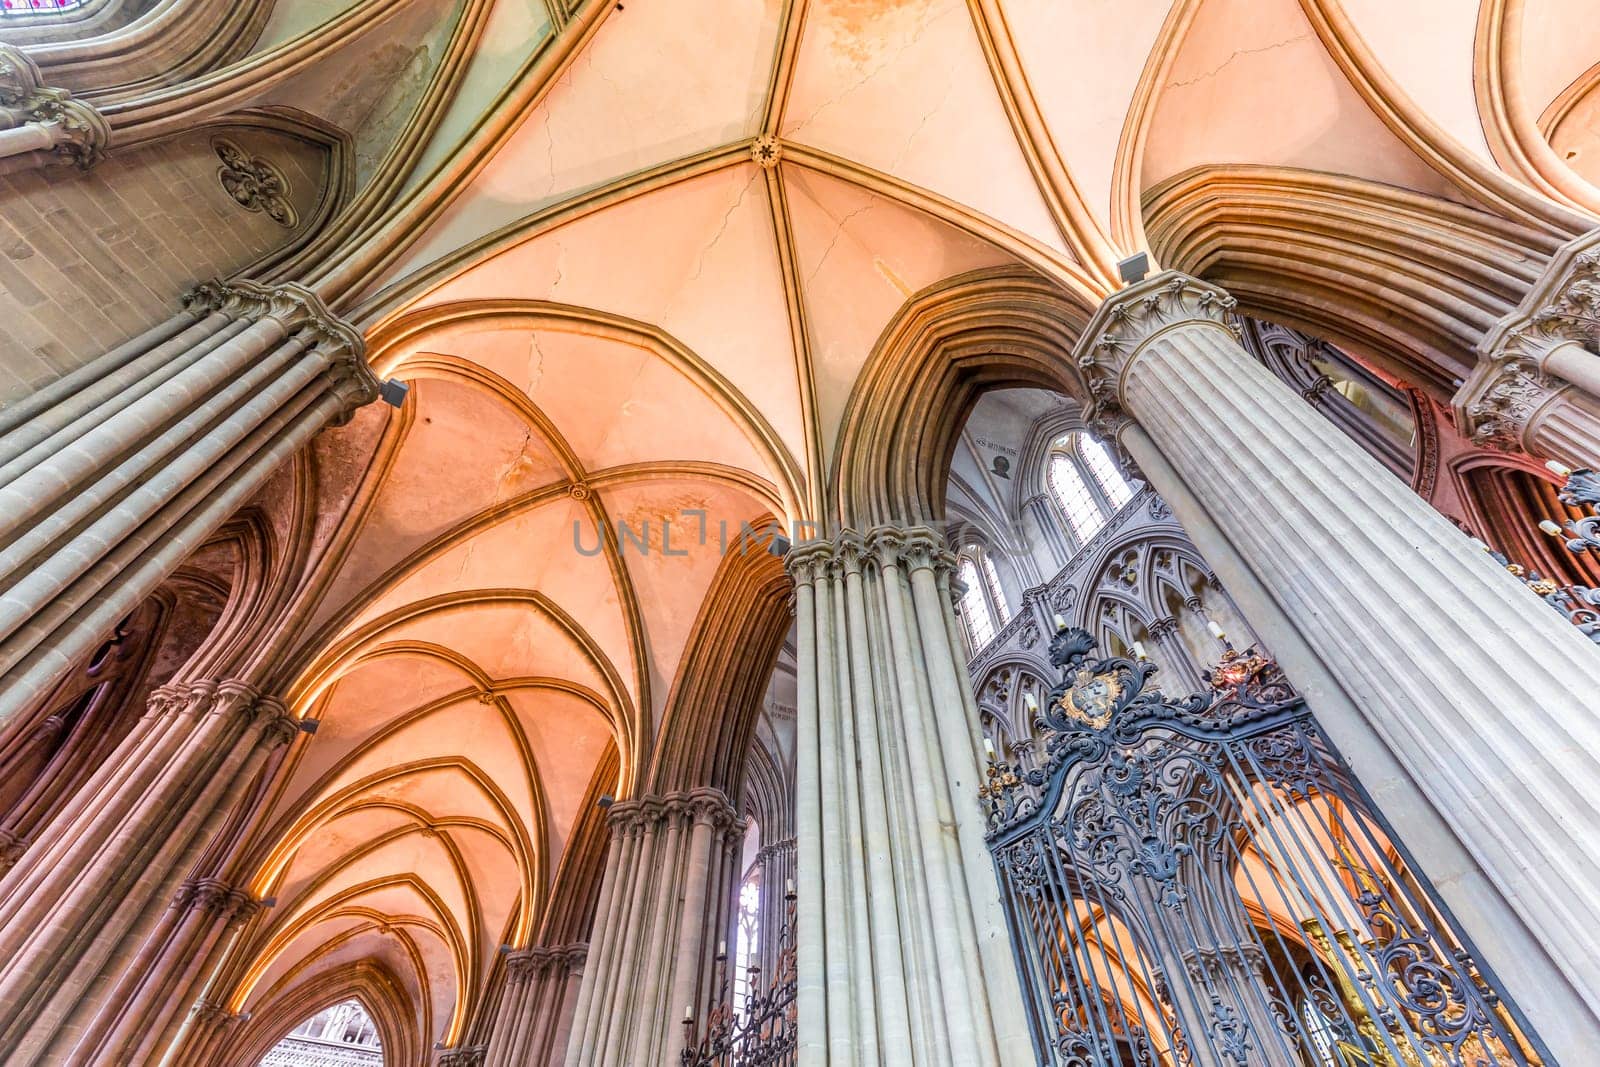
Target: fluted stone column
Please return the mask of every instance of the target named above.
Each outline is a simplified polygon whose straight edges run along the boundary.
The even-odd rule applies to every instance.
[[[1573,467],[1600,468],[1600,313],[1600,229],[1564,245],[1520,305],[1491,329],[1479,346],[1479,362],[1453,401],[1460,430],[1478,444],[1551,458]]]
[[[486,1067],[547,1067],[565,1062],[566,1043],[588,946],[582,944],[551,947],[541,946],[509,952],[505,964],[506,977],[485,1057]]]
[[[796,546],[787,559],[796,584],[798,675],[797,774],[799,1064],[813,1066],[1033,1064],[1034,1060],[978,802],[980,737],[950,596],[954,558],[931,529],[886,526]]]
[[[24,859],[0,881],[0,1064],[96,1064],[126,1060],[126,1046],[145,1036],[138,1025],[117,1025],[125,1011],[142,1018],[153,1006],[138,996],[140,987],[153,982],[156,998],[191,960],[151,945],[151,936],[161,931],[187,943],[209,936],[202,921],[167,931],[167,905],[178,879],[192,865],[273,751],[293,737],[299,728],[280,702],[235,681],[166,687],[153,693],[148,713],[95,778],[43,828]]]
[[[1242,558],[1295,630],[1294,640],[1314,653],[1363,719],[1325,723],[1336,742],[1344,735],[1375,736],[1407,771],[1478,868],[1433,874],[1469,935],[1500,950],[1488,959],[1561,1060],[1583,1061],[1600,1035],[1600,870],[1600,797],[1588,784],[1600,779],[1600,652],[1397,479],[1331,426],[1244,351],[1224,319],[1234,301],[1212,286],[1169,271],[1117,294],[1093,318],[1075,356],[1104,417],[1131,419],[1124,440],[1166,499],[1193,501]],[[1515,916],[1528,936],[1509,935],[1490,913]],[[1486,903],[1474,893],[1482,878],[1497,896]],[[1412,813],[1391,812],[1403,831]],[[1411,841],[1425,855],[1431,842]]]
[[[200,286],[186,301],[185,312],[0,413],[0,671],[8,681],[0,692],[0,722],[27,706],[60,679],[316,433],[377,396],[377,383],[364,361],[361,335],[332,316],[311,291],[292,283],[270,287],[242,282]]]
[[[742,837],[743,823],[722,793],[712,789],[697,790],[616,803],[610,814],[611,844],[565,1058],[568,1067],[631,1067],[642,1064],[675,1064],[685,1044],[684,1021],[686,1008],[700,1024],[724,994],[725,979],[715,958],[717,943],[724,933],[735,862],[731,843]]]
[[[18,48],[0,42],[0,161],[41,152],[86,169],[102,158],[111,134],[109,124],[97,110],[64,90],[45,86],[37,66]]]

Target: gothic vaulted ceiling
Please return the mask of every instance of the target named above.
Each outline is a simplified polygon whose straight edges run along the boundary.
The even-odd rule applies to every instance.
[[[373,231],[395,249],[342,297],[343,313],[362,324],[379,374],[412,384],[403,410],[369,409],[318,444],[323,468],[356,472],[323,510],[340,527],[302,616],[292,702],[321,729],[263,821],[258,888],[277,899],[232,1004],[247,1011],[355,960],[375,961],[416,997],[432,1040],[456,1041],[501,945],[537,941],[571,841],[595,791],[626,795],[674,781],[663,739],[749,709],[704,710],[682,680],[714,654],[695,639],[720,615],[745,612],[770,665],[786,622],[762,565],[722,549],[744,523],[826,521],[837,438],[857,379],[907,300],[975,272],[1026,272],[1086,309],[1115,287],[1115,262],[1145,245],[1145,203],[1184,175],[1260,173],[1316,191],[1331,181],[1395,190],[1559,234],[1600,209],[1600,24],[1581,0],[822,0],[625,1],[546,10],[532,0],[497,0],[483,21],[399,210]],[[282,3],[268,45],[319,31],[315,5]],[[412,4],[389,23],[424,42],[427,20],[464,18],[449,4]],[[648,538],[597,538],[620,523]]]

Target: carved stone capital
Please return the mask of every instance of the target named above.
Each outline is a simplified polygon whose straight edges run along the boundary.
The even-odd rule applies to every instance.
[[[67,90],[45,86],[38,68],[26,54],[14,46],[0,44],[0,105],[10,125],[40,127],[49,131],[48,151],[85,170],[103,158],[111,135],[110,127],[104,116],[90,104],[76,99]]]
[[[708,788],[691,790],[685,798],[693,822],[697,825],[705,825],[718,832],[725,832],[734,828],[739,822],[738,813],[721,791]]]
[[[1516,308],[1492,327],[1478,347],[1481,360],[1526,362],[1541,371],[1550,352],[1566,344],[1575,343],[1600,353],[1600,229],[1595,229],[1563,245],[1552,258],[1541,275]]]
[[[10,828],[0,828],[0,864],[8,867],[16,862],[28,847],[28,841],[21,835]]]
[[[1481,446],[1518,451],[1526,450],[1527,433],[1536,414],[1567,387],[1541,373],[1538,364],[1527,359],[1505,355],[1498,358],[1482,358],[1453,400],[1458,428],[1462,434]]]
[[[1197,324],[1228,331],[1237,341],[1239,328],[1230,320],[1236,301],[1222,289],[1176,271],[1167,271],[1131,286],[1109,297],[1089,322],[1073,354],[1093,403],[1088,417],[1092,426],[1099,420],[1113,419],[1121,412],[1123,383],[1129,367],[1150,341],[1175,328]],[[1120,428],[1114,423],[1096,429],[1100,434]]]
[[[955,569],[956,557],[946,549],[944,537],[931,528],[920,526],[904,527],[884,524],[869,531],[867,540],[883,567],[898,567],[910,572],[924,569],[947,573]]]
[[[507,953],[505,966],[508,983],[525,984],[529,979],[544,963],[544,951],[537,948],[524,948]]]
[[[844,531],[835,541],[835,557],[845,574],[860,575],[873,556],[865,538],[853,531]]]
[[[270,285],[244,280],[233,282],[216,281],[198,284],[182,299],[186,309],[193,313],[220,312],[232,318],[257,322],[272,318],[288,333],[307,338],[309,347],[329,360],[332,366],[333,394],[341,398],[345,414],[377,398],[379,383],[366,362],[366,345],[360,331],[333,314],[313,290],[294,282]]]
[[[485,1060],[487,1048],[480,1045],[454,1048],[441,1051],[437,1062],[440,1067],[481,1067]]]
[[[229,1011],[225,1005],[214,1000],[206,999],[199,1001],[190,1011],[197,1024],[204,1026],[216,1026],[227,1025],[237,1021],[241,1017]]]
[[[1146,628],[1152,639],[1161,639],[1176,632],[1179,625],[1178,620],[1174,617],[1168,616],[1151,621]]]
[[[637,800],[626,800],[613,803],[605,815],[607,823],[613,834],[620,833],[625,835],[636,830],[638,823],[638,810],[639,806]]]
[[[809,586],[825,575],[834,553],[833,543],[824,539],[818,539],[794,546],[784,558],[785,567],[796,586]]]

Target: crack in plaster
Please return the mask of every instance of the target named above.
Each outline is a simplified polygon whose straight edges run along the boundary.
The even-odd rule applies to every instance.
[[[844,86],[841,90],[818,105],[800,122],[789,127],[790,134],[794,135],[815,121],[822,113],[874,80],[894,66],[902,56],[919,44],[936,22],[957,12],[953,6],[924,20],[899,48],[885,54],[876,66],[856,80]]]
[[[1167,88],[1171,89],[1188,87],[1208,79],[1213,78],[1239,58],[1250,55],[1256,55],[1286,47],[1307,40],[1311,34],[1307,32],[1302,32],[1284,40],[1257,48],[1235,50],[1218,66],[1192,78],[1168,83]]]
[[[808,290],[843,235],[848,224],[856,217],[872,209],[875,205],[870,202],[846,214],[843,218],[838,220],[833,234],[828,244],[812,269],[805,278],[804,285]]]

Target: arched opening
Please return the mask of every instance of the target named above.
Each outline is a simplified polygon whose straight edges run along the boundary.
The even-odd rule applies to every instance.
[[[259,1067],[379,1067],[385,1063],[380,1035],[377,1025],[359,999],[351,998],[319,1011],[296,1026],[259,1060]]]

